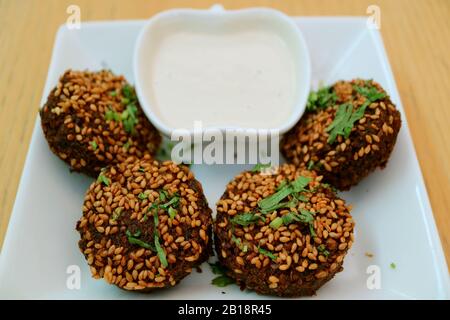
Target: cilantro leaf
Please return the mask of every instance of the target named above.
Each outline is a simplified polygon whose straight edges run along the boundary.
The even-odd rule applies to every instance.
[[[242,213],[237,215],[230,219],[231,223],[236,224],[243,226],[247,226],[254,223],[258,222],[260,220],[265,221],[265,218],[261,216],[251,212],[246,212],[248,213]]]
[[[355,122],[363,117],[365,110],[369,103],[366,102],[357,109],[353,111],[353,105],[350,103],[345,103],[339,106],[334,119],[332,123],[326,128],[326,132],[330,132],[330,134],[327,142],[330,144],[334,143],[338,135],[340,135],[345,138],[349,137],[352,129]]]
[[[221,275],[213,279],[211,283],[216,286],[219,287],[224,287],[230,284],[232,284],[236,282],[231,278],[225,275]]]
[[[327,86],[329,87],[324,87],[320,89],[317,91],[312,91],[309,95],[306,107],[306,111],[312,111],[318,108],[326,108],[326,107],[334,105],[334,104],[337,100],[337,96],[335,92],[333,90],[331,86]]]
[[[259,253],[264,255],[268,257],[272,260],[275,261],[277,257],[271,252],[262,248],[258,247],[258,251]]]
[[[263,171],[263,170],[271,167],[271,163],[265,164],[261,164],[259,163],[257,164],[253,167],[251,171],[254,172],[259,172]]]

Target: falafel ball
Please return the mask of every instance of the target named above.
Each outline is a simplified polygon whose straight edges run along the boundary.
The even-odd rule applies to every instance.
[[[161,137],[157,131],[144,115],[139,105],[133,88],[128,84],[123,76],[117,76],[106,70],[96,72],[67,70],[61,77],[56,87],[51,91],[45,104],[40,111],[42,128],[51,150],[60,158],[70,165],[71,169],[97,178],[101,168],[120,162],[132,155],[140,157],[146,154],[154,154],[160,145]]]
[[[219,261],[227,270],[227,275],[233,278],[241,288],[247,288],[263,294],[289,297],[314,295],[318,289],[342,270],[343,261],[354,240],[353,234],[354,224],[349,208],[342,199],[338,198],[330,186],[321,183],[321,177],[312,172],[296,167],[290,163],[279,167],[276,174],[270,175],[254,172],[244,172],[236,176],[227,186],[225,192],[217,204],[217,217],[214,225],[215,237],[215,245]]]
[[[177,165],[170,161],[160,162],[151,159],[147,154],[141,159],[130,157],[120,164],[110,167],[101,173],[97,181],[91,184],[84,199],[83,214],[75,227],[80,234],[79,247],[88,262],[93,278],[103,278],[109,283],[124,289],[145,292],[155,289],[174,286],[195,268],[208,259],[212,252],[211,235],[212,221],[211,212],[201,186],[187,166]]]
[[[298,166],[303,166],[316,171],[324,177],[324,181],[331,184],[340,190],[348,190],[352,186],[357,184],[378,167],[384,168],[394,147],[401,124],[401,115],[384,90],[379,84],[371,80],[356,79],[349,82],[345,81],[339,81],[331,87],[324,88],[310,94],[306,112],[300,120],[283,138],[281,142],[281,152],[289,161]]]

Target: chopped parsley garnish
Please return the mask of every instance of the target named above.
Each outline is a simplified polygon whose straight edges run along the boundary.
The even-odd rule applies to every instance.
[[[160,201],[163,201],[161,202],[165,201],[168,196],[168,192],[165,190],[161,190],[159,193],[159,197]]]
[[[291,187],[292,186],[294,192],[297,193],[304,191],[304,188],[311,182],[312,178],[308,177],[300,176],[295,180],[291,183]]]
[[[263,171],[263,170],[271,167],[271,163],[265,164],[261,164],[259,163],[257,164],[253,167],[251,171],[254,172],[259,172]]]
[[[283,219],[282,217],[278,217],[274,219],[269,225],[271,228],[276,229],[277,229],[283,225]]]
[[[159,236],[156,234],[155,233],[154,239],[156,251],[161,263],[164,267],[166,267],[168,266],[168,262],[166,258],[166,254],[164,250],[161,246],[159,242]]]
[[[276,256],[271,252],[262,248],[258,247],[258,251],[259,253],[268,257],[272,260],[274,261],[276,260]]]
[[[340,135],[346,139],[350,136],[354,123],[363,117],[366,108],[369,104],[365,103],[355,110],[351,103],[344,103],[338,107],[335,118],[331,124],[326,128],[326,132],[329,132],[329,136],[327,142],[330,144],[334,143],[338,135]]]
[[[145,169],[141,167],[137,170],[140,172],[144,173],[145,171]]]
[[[286,185],[278,191],[271,195],[261,200],[260,200],[258,204],[261,210],[266,213],[272,211],[276,210],[277,207],[283,199],[289,196],[293,191],[290,185]]]
[[[378,100],[382,99],[386,97],[386,93],[377,90],[377,88],[373,86],[368,87],[354,86],[355,91],[356,91],[361,95],[367,98],[370,102],[374,102]]]
[[[137,113],[138,109],[137,108],[134,104],[128,104],[125,111],[122,112],[121,117],[125,131],[133,134],[135,129],[135,126],[138,122]]]
[[[171,220],[173,220],[176,216],[177,215],[177,211],[171,207],[168,208],[168,213]]]
[[[308,163],[307,168],[308,170],[312,170],[314,167],[314,161],[312,160],[311,159]]]
[[[158,214],[157,210],[154,214],[154,242],[156,251],[161,264],[165,267],[169,266],[166,258],[166,254],[164,250],[161,246],[159,240],[158,224],[159,224]]]
[[[247,226],[254,223],[258,222],[260,220],[265,221],[265,218],[261,216],[251,212],[247,212],[249,213],[242,213],[237,215],[230,219],[231,223],[236,224],[243,226]]]
[[[123,148],[126,150],[128,150],[130,146],[130,141],[128,140],[124,145],[123,143]]]
[[[122,94],[123,96],[131,101],[136,100],[136,96],[133,87],[127,84],[122,87]]]
[[[391,262],[390,267],[392,269],[396,269],[396,264],[393,262]]]
[[[180,199],[178,196],[175,196],[171,198],[168,202],[161,205],[160,204],[161,208],[162,208],[166,209],[170,207],[171,206],[177,207]]]
[[[232,239],[231,237],[232,242],[234,242],[242,252],[246,253],[248,250],[248,245],[246,244],[242,244],[241,239],[236,237],[232,234]]]
[[[112,216],[111,220],[113,221],[117,221],[117,220],[120,216],[122,212],[122,208],[119,207],[115,209],[112,215]]]
[[[114,91],[110,91],[109,94],[112,98],[113,97],[117,96],[117,92],[115,89]]]
[[[104,185],[109,186],[110,184],[110,179],[104,175],[103,176],[103,172],[101,172],[98,177],[97,180],[97,182],[103,183]]]
[[[276,189],[276,191],[278,191],[287,185],[288,181],[287,183],[287,180],[283,180]]]
[[[95,151],[98,147],[97,143],[95,142],[97,141],[91,141],[90,144],[93,150]]]
[[[231,278],[225,275],[221,275],[213,279],[211,283],[216,286],[219,287],[224,287],[230,284],[232,284],[236,282]]]
[[[277,192],[259,202],[258,205],[262,213],[266,214],[281,208],[291,208],[296,207],[299,201],[307,201],[307,198],[300,193],[307,191],[306,188],[313,179],[309,177],[299,176],[297,179],[290,183],[286,183],[279,187]],[[269,225],[274,229],[278,229],[282,224],[287,225],[294,221],[305,223],[309,225],[310,234],[315,237],[314,226],[313,224],[314,220],[313,214],[306,210],[301,209],[300,214],[292,212],[282,217],[275,218]],[[291,196],[290,200],[282,202],[287,196]]]
[[[214,278],[211,283],[219,287],[223,287],[236,282],[231,278],[226,275],[226,273],[227,269],[221,265],[220,265],[219,261],[215,263],[209,263],[212,273],[219,276],[215,278]]]
[[[114,110],[111,107],[106,111],[105,115],[105,119],[108,120],[120,121],[121,119],[121,117],[119,113]]]
[[[126,230],[126,234],[128,241],[130,244],[134,244],[153,251],[156,251],[156,247],[151,244],[141,240],[137,238],[139,238],[141,234],[141,231],[139,230],[133,234],[128,230]]]
[[[363,117],[366,109],[370,104],[378,100],[385,98],[386,96],[385,92],[378,91],[376,87],[372,86],[368,87],[354,86],[355,91],[366,98],[365,102],[355,110],[355,109],[352,103],[346,103],[339,105],[336,113],[335,118],[331,124],[326,128],[326,132],[330,132],[330,134],[327,142],[330,144],[334,143],[338,135],[342,136],[346,139],[350,136],[354,123]]]
[[[324,87],[320,89],[317,91],[312,91],[309,95],[306,107],[306,111],[312,111],[316,109],[317,108],[325,108],[332,105],[337,101],[337,97],[335,92],[333,91],[331,86],[327,86],[329,87]]]
[[[139,193],[138,198],[138,199],[142,200],[147,199],[147,194],[143,193]]]
[[[294,181],[289,184],[286,184],[280,188],[275,193],[268,197],[259,201],[258,205],[261,210],[261,212],[266,213],[285,207],[289,208],[296,206],[298,202],[297,196],[300,192],[307,191],[304,189],[312,179],[307,177],[300,176]],[[280,202],[290,195],[294,195],[293,199],[287,202]]]
[[[283,225],[288,225],[295,221],[303,223],[308,224],[310,231],[311,235],[315,236],[314,227],[313,222],[314,224],[314,218],[312,213],[304,209],[300,209],[300,214],[299,214],[295,212],[290,212],[287,214],[280,217],[275,218],[270,224],[269,226],[274,229],[277,229]]]
[[[328,257],[330,253],[328,250],[327,251],[324,244],[322,244],[318,246],[317,249],[320,253],[326,257]]]
[[[135,126],[138,122],[137,114],[138,110],[136,106],[137,100],[134,90],[131,86],[125,85],[122,89],[122,94],[124,97],[121,102],[126,106],[124,111],[122,113],[118,113],[110,107],[105,114],[105,119],[123,123],[124,130],[128,133],[134,134],[135,130]],[[112,91],[115,92],[117,95],[117,91]]]

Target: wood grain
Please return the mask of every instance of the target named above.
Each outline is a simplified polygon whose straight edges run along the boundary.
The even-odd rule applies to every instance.
[[[398,86],[432,205],[436,221],[447,258],[450,262],[450,122],[450,109],[447,105],[450,98],[450,0],[425,1],[395,0],[379,1],[333,0],[245,1],[221,1],[225,7],[230,9],[253,6],[265,6],[277,8],[292,16],[309,15],[365,15],[367,6],[374,3],[381,7],[381,31]],[[80,6],[82,20],[142,19],[166,9],[177,7],[206,8],[219,1],[166,1],[72,0],[68,1],[54,0],[0,0],[0,184],[0,241],[3,241],[15,197],[46,77],[56,30],[67,18],[66,8],[72,3]]]

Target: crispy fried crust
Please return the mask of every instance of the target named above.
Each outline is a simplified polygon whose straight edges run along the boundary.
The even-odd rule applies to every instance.
[[[348,102],[357,108],[367,100],[353,89],[355,85],[368,88],[374,87],[380,92],[385,92],[380,85],[372,81],[354,80],[350,82],[343,81],[337,82],[332,88],[337,97],[336,104],[324,108],[320,108],[306,112],[298,123],[283,138],[281,142],[281,151],[287,160],[298,166],[306,167],[317,171],[319,175],[323,175],[325,181],[342,190],[347,190],[358,183],[377,168],[384,168],[394,147],[401,124],[401,116],[388,96],[371,104],[365,110],[364,117],[355,123],[350,136],[346,139],[339,135],[333,144],[327,142],[329,134],[326,130],[333,121],[335,117],[337,105]]]
[[[121,101],[124,97],[122,90],[128,84],[123,76],[116,76],[109,71],[90,72],[86,71],[74,71],[68,70],[61,77],[57,86],[51,91],[45,104],[40,111],[42,129],[52,151],[69,165],[73,171],[81,172],[93,177],[97,176],[103,167],[123,161],[129,156],[136,156],[141,157],[145,154],[153,155],[157,150],[161,141],[161,136],[145,116],[137,102],[136,101],[138,123],[134,127],[134,132],[127,132],[122,122],[114,120],[107,120],[105,115],[108,110],[113,110],[119,115],[126,109],[126,105]]]

